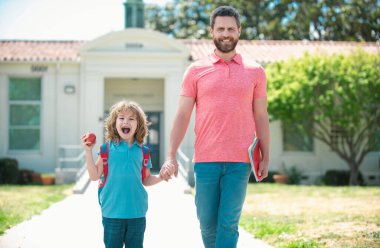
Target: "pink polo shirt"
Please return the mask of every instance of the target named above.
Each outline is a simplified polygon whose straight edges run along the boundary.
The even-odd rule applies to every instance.
[[[181,95],[196,98],[196,112],[195,135],[194,162],[249,162],[247,150],[253,138],[255,127],[252,104],[254,98],[266,98],[266,76],[263,68],[254,61],[242,58],[240,54],[236,54],[232,60],[227,62],[212,53],[207,57],[191,64],[185,73],[182,88]]]

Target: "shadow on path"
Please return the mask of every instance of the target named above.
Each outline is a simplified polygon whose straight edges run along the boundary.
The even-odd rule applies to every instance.
[[[91,182],[84,194],[75,194],[71,195],[62,201],[53,205],[48,209],[43,211],[41,215],[34,216],[30,219],[8,230],[4,235],[0,236],[0,248],[81,248],[85,247],[98,248],[103,248],[103,232],[102,228],[100,208],[97,201],[97,182]],[[164,247],[169,248],[199,248],[203,247],[200,234],[199,225],[196,215],[194,197],[190,194],[183,194],[187,188],[185,181],[181,178],[171,180],[169,183],[164,182],[154,186],[147,188],[149,197],[149,208],[147,216],[147,228],[145,234],[144,248],[151,248]],[[238,248],[264,248],[271,247],[258,240],[256,240],[241,228]]]

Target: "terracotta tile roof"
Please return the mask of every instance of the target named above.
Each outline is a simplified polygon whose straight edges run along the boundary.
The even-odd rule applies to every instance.
[[[80,41],[46,41],[24,40],[7,40],[3,41],[0,41],[0,61],[79,61],[79,48],[86,42]]]
[[[256,40],[252,41],[244,40],[240,40],[237,46],[237,51],[242,54],[250,57],[261,63],[268,63],[280,60],[286,60],[292,57],[301,57],[305,52],[314,53],[322,53],[331,54],[335,53],[339,54],[343,54],[351,52],[360,46],[364,50],[370,53],[380,53],[380,43],[370,42],[354,42],[332,41],[298,41],[276,40]],[[196,60],[205,56],[212,50],[214,46],[212,40],[181,40],[191,51],[191,57]]]
[[[362,47],[366,51],[372,53],[380,53],[380,43],[370,42],[353,42],[331,41],[288,41],[284,40],[272,41],[264,40],[256,41],[241,40],[236,49],[241,53],[252,58],[261,63],[268,63],[280,60],[285,60],[291,57],[298,57],[307,51],[311,53],[347,53],[352,51],[358,47]],[[0,40],[0,62],[11,61],[79,61],[79,50],[87,41],[44,41],[22,40]],[[191,52],[191,59],[196,60],[205,56],[212,50],[214,46],[212,40],[196,40],[184,39],[179,41],[189,48]]]

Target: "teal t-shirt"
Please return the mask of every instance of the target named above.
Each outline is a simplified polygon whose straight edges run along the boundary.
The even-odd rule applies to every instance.
[[[118,144],[111,141],[109,145],[108,166],[108,174],[106,183],[99,195],[99,198],[101,206],[102,216],[108,218],[136,218],[145,217],[148,207],[148,195],[142,183],[141,175],[143,156],[141,145],[135,142],[129,147],[126,142],[122,141]],[[150,158],[147,167],[147,168],[151,169],[152,166]]]

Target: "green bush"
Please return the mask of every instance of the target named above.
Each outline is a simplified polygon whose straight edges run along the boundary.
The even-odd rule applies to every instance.
[[[0,159],[0,184],[17,184],[18,180],[19,173],[18,168],[18,164],[17,160],[9,158],[4,158]]]
[[[342,186],[349,185],[350,171],[342,170],[328,170],[325,174],[322,179],[322,183],[326,185],[335,186]],[[363,185],[364,183],[364,181],[361,173],[359,171],[358,182],[359,180],[359,185]]]
[[[22,169],[23,170],[19,170],[18,183],[19,184],[21,185],[32,184],[33,180],[32,176],[33,172],[34,171],[30,170]]]
[[[290,169],[286,169],[286,176],[287,174],[289,178],[288,180],[288,184],[299,185],[301,181],[303,175],[301,171],[294,166],[293,165]]]

